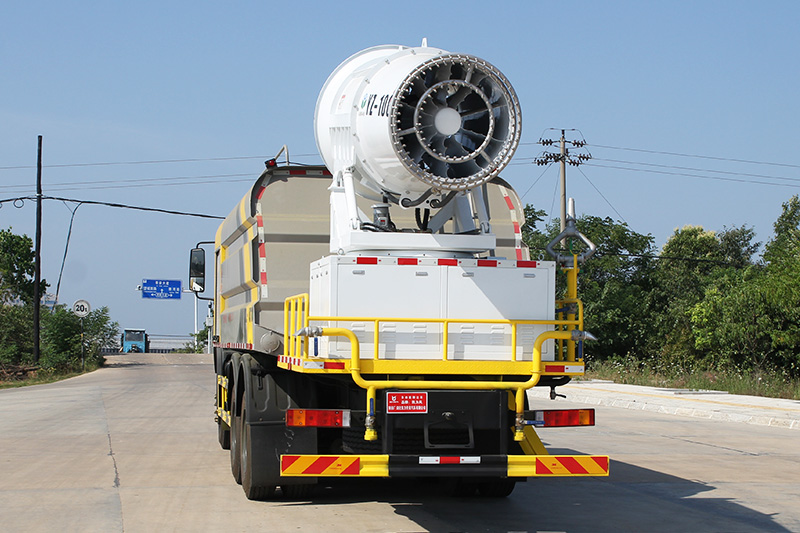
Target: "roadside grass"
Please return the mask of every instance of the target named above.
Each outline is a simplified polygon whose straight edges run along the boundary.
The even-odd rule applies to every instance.
[[[30,367],[20,367],[12,365],[0,365],[0,389],[18,388],[27,386],[53,383],[91,372],[103,365],[105,358],[87,358],[85,362],[85,368],[81,371],[81,364],[79,360],[72,361],[68,364],[57,367],[44,368]]]
[[[17,388],[34,385],[49,384],[78,376],[85,372],[66,372],[68,373],[49,374],[39,374],[18,379],[0,380],[0,389]],[[88,368],[86,372],[89,372]]]
[[[677,370],[666,373],[657,371],[636,361],[614,360],[613,361],[589,362],[584,379],[595,379],[610,380],[618,383],[667,388],[726,391],[732,394],[758,396],[800,400],[800,379],[794,379],[775,373],[760,371],[745,372],[726,370]]]

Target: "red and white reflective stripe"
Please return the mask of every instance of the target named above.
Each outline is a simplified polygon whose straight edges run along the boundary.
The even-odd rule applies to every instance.
[[[422,465],[454,464],[481,464],[481,456],[439,456],[437,457],[421,456],[419,458],[419,464]]]
[[[510,211],[510,217],[514,228],[515,244],[516,259],[523,260],[521,225],[517,215],[517,209],[509,194],[508,190],[504,187],[500,186],[499,188]]]
[[[265,240],[265,232],[263,222],[263,217],[261,203],[256,201],[256,213],[259,267],[259,277],[260,285],[259,290],[261,299],[266,299],[268,296],[267,273],[266,249]],[[260,200],[266,188],[263,185],[257,196]]]
[[[288,365],[289,369],[293,366],[301,366],[302,362],[302,358],[297,358],[280,355],[278,359],[280,363]]]
[[[253,345],[248,343],[224,343],[222,344],[215,344],[216,347],[232,349],[244,349],[248,350],[253,349]]]
[[[357,257],[341,257],[337,258],[338,264],[379,265],[422,266],[443,266],[516,268],[538,268],[538,261],[522,260],[482,259],[436,258],[422,257],[424,258],[384,256],[380,257],[368,256],[359,256]]]
[[[545,364],[545,373],[584,373],[584,365],[557,364]]]
[[[305,361],[301,358],[297,357],[290,357],[283,355],[278,356],[279,363],[286,364],[289,370],[294,366],[306,369],[345,370],[345,362],[341,361]]]

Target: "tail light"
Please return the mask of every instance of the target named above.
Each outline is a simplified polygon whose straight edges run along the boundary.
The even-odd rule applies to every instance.
[[[296,427],[350,427],[350,410],[305,409],[290,409],[286,411],[286,425]]]
[[[560,427],[583,426],[595,426],[595,409],[568,409],[566,410],[542,410],[532,411],[533,419],[525,421],[529,424],[540,427]]]

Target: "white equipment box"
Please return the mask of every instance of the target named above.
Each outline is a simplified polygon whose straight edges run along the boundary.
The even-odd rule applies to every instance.
[[[311,264],[310,297],[310,315],[321,317],[347,317],[351,319],[311,324],[351,329],[359,339],[362,358],[374,358],[374,318],[399,318],[471,320],[554,320],[555,263],[550,261],[517,261],[513,260],[350,256],[326,256]],[[443,324],[439,322],[411,321],[407,322],[380,321],[378,356],[382,359],[443,359]],[[496,323],[457,322],[449,324],[447,358],[451,360],[511,360],[511,325]],[[554,327],[550,325],[517,325],[516,356],[517,361],[531,360],[534,341],[537,335]],[[322,337],[318,345],[318,357],[349,358],[351,353],[347,339]],[[553,360],[554,352],[551,340],[544,344],[542,360]]]

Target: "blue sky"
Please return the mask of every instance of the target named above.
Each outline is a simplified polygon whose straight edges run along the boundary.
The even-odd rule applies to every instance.
[[[690,223],[714,230],[743,225],[753,226],[760,241],[768,240],[782,203],[800,192],[800,161],[796,149],[800,71],[800,4],[793,2],[415,2],[135,2],[4,2],[0,18],[0,200],[34,193],[37,134],[44,136],[44,194],[226,216],[263,168],[263,159],[288,144],[293,161],[319,163],[313,132],[313,113],[317,95],[329,73],[344,59],[361,49],[380,44],[418,45],[424,36],[432,46],[482,57],[497,66],[512,82],[523,108],[523,139],[515,159],[503,174],[530,203],[551,212],[558,171],[530,164],[542,147],[534,144],[547,128],[578,128],[595,159],[578,171],[569,168],[568,195],[575,197],[579,212],[625,220],[635,232],[652,234],[660,247],[676,228]],[[142,300],[135,288],[143,278],[185,279],[188,251],[197,241],[213,240],[217,221],[82,205],[76,215],[60,295],[62,304],[85,298],[95,307],[106,305],[123,327],[144,327],[156,334],[183,334],[193,330],[193,299],[167,302]],[[44,204],[43,277],[56,286],[72,205],[49,201]],[[0,227],[34,236],[35,205],[28,201],[20,210],[7,203],[0,208]],[[713,157],[720,159],[670,156],[662,152]],[[83,163],[138,163],[78,166]],[[204,159],[172,164],[165,160]]]

